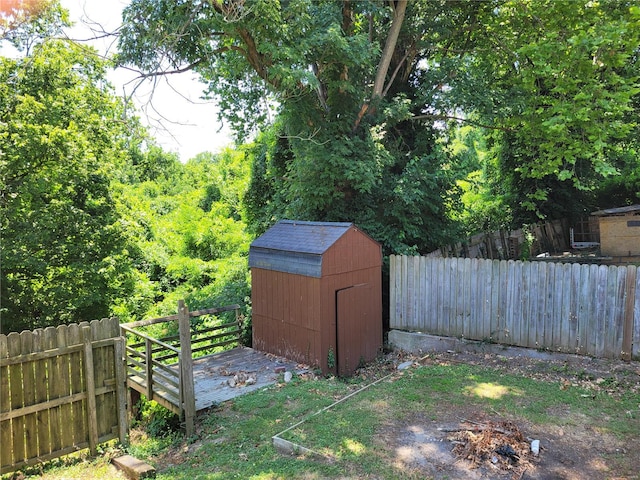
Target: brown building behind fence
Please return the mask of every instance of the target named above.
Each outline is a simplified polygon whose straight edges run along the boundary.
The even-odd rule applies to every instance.
[[[591,213],[598,218],[600,238],[600,250],[602,255],[612,257],[616,261],[633,263],[640,262],[640,204],[629,206],[602,210]]]
[[[279,222],[251,244],[249,257],[252,279],[252,312],[253,346],[257,349],[321,368],[322,372],[349,376],[361,363],[373,360],[382,348],[382,281],[381,277],[382,255],[381,246],[352,223],[285,221]]]

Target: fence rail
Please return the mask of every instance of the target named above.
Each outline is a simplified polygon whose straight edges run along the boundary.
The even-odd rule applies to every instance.
[[[94,455],[97,451],[97,444],[115,438],[125,441],[127,432],[125,375],[120,365],[124,356],[124,339],[119,336],[118,320],[113,318],[30,331],[0,335],[0,452],[0,473],[5,473],[89,447]]]
[[[390,256],[390,328],[447,336],[610,358],[640,359],[640,285],[636,266],[612,266],[449,258]]]
[[[195,403],[192,352],[212,353],[232,343],[239,344],[242,332],[242,318],[239,305],[191,311],[180,300],[177,315],[120,325],[118,319],[114,318],[0,335],[0,475],[9,472],[87,448],[95,455],[98,444],[116,438],[125,444],[128,426],[127,387],[135,389],[185,417],[188,436],[194,432]],[[180,324],[179,334],[158,339],[142,331],[143,327],[175,320]],[[227,321],[205,328],[192,327],[190,318],[217,315],[235,310],[235,321]],[[136,336],[139,342],[125,345],[125,335]]]

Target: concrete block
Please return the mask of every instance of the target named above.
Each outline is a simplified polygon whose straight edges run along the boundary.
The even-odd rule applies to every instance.
[[[388,335],[388,342],[391,348],[413,353],[430,352],[441,352],[449,350],[458,350],[461,344],[454,338],[444,337],[440,337],[432,335],[414,332],[409,332],[397,330],[391,330]]]
[[[507,357],[523,357],[541,360],[558,360],[571,361],[575,359],[583,360],[589,357],[579,356],[574,354],[548,351],[540,351],[532,348],[518,347],[450,337],[444,337],[416,332],[411,332],[396,330],[391,330],[388,335],[388,343],[390,348],[415,354],[426,354],[432,352],[468,353],[483,354],[491,353]]]
[[[112,463],[119,469],[124,472],[129,479],[136,480],[150,478],[155,478],[156,474],[155,468],[129,455],[123,455],[123,456],[112,459]]]

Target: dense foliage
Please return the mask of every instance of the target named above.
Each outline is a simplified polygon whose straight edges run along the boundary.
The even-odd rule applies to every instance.
[[[16,330],[118,314],[123,320],[175,312],[176,300],[184,297],[192,308],[240,302],[249,294],[246,259],[249,241],[281,218],[354,222],[383,244],[384,253],[424,253],[462,234],[522,225],[541,218],[581,217],[594,209],[640,202],[639,110],[640,106],[640,7],[629,1],[509,0],[458,2],[443,0],[132,0],[124,11],[117,62],[139,68],[144,77],[192,70],[200,74],[205,95],[217,98],[223,116],[247,145],[215,155],[204,153],[186,163],[157,147],[106,82],[107,65],[90,49],[52,38],[66,25],[67,15],[56,0],[13,2],[0,12],[0,41],[21,51],[15,58],[0,56],[0,118],[1,330]]]
[[[314,220],[354,221],[384,243],[387,251],[422,251],[436,247],[451,231],[445,205],[450,201],[451,176],[435,128],[410,122],[412,70],[419,59],[413,56],[410,60],[391,44],[399,37],[407,2],[399,2],[394,9],[380,2],[293,1],[289,2],[161,2],[141,0],[132,2],[125,12],[121,43],[121,62],[134,63],[147,70],[180,69],[191,65],[208,84],[208,92],[220,100],[223,112],[241,136],[263,126],[270,108],[277,110],[278,122],[260,137],[254,153],[255,170],[265,171],[263,176],[254,175],[250,198],[270,206],[263,212],[257,204],[248,205],[260,225],[256,231],[284,216]],[[419,40],[417,30],[404,31],[402,49]]]
[[[51,40],[34,46],[30,54],[18,59],[0,58],[0,201],[2,237],[1,262],[1,306],[2,330],[28,328],[107,316],[115,298],[125,293],[129,287],[129,265],[123,228],[119,220],[110,188],[109,170],[119,163],[127,129],[136,130],[122,116],[122,106],[104,86],[105,66],[94,56],[76,45]]]
[[[185,299],[191,309],[242,303],[249,294],[247,262],[249,240],[242,217],[241,198],[249,178],[248,168],[242,152],[227,150],[217,155],[203,153],[183,164],[174,157],[154,148],[146,156],[152,162],[143,162],[133,167],[115,187],[119,213],[125,226],[131,247],[129,255],[134,267],[135,280],[134,293],[117,301],[113,311],[123,320],[135,319],[145,316],[158,316],[175,313],[178,299]],[[162,166],[162,172],[149,171],[148,163]]]
[[[477,44],[489,48],[476,48],[451,61],[451,95],[455,98],[469,96],[473,112],[480,122],[494,127],[491,140],[497,148],[494,155],[497,168],[493,176],[506,186],[506,202],[514,212],[516,225],[531,218],[530,212],[535,211],[543,217],[560,218],[583,216],[603,205],[604,198],[595,198],[593,194],[608,179],[628,170],[630,160],[638,171],[637,128],[640,69],[637,58],[640,51],[640,9],[630,1],[583,2],[555,1],[501,2],[495,9],[482,11],[478,21],[482,28],[469,33]],[[636,182],[636,202],[639,186]]]
[[[222,113],[243,138],[252,128],[264,130],[254,156],[254,180],[249,201],[258,232],[276,218],[287,216],[318,220],[354,220],[384,244],[386,251],[422,251],[432,248],[456,232],[449,221],[456,213],[460,191],[454,184],[468,175],[450,146],[460,122],[479,127],[486,148],[473,171],[473,178],[489,174],[484,190],[493,206],[481,205],[486,225],[584,212],[589,192],[631,163],[635,172],[638,166],[637,154],[628,149],[636,123],[638,88],[637,54],[640,43],[640,9],[629,1],[597,2],[500,0],[479,2],[290,0],[277,2],[254,0],[204,1],[135,0],[125,9],[120,61],[156,73],[194,69],[221,103]],[[266,133],[264,120],[275,110],[277,121]],[[495,210],[506,212],[496,223],[488,217]]]
[[[92,49],[49,37],[64,26],[64,15],[57,4],[49,2],[50,12],[33,22],[14,23],[5,38],[22,52],[14,58],[0,56],[0,216],[2,232],[1,265],[0,331],[9,332],[117,315],[125,320],[163,313],[174,313],[178,298],[186,299],[191,308],[242,302],[248,294],[246,259],[248,240],[241,217],[241,199],[250,175],[242,152],[227,151],[218,155],[202,154],[184,165],[153,144],[135,118],[127,116],[127,111],[106,80],[107,65]],[[41,20],[47,28],[36,28]]]

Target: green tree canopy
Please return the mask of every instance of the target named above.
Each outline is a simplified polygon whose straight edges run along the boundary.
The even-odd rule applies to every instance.
[[[62,27],[68,25],[68,12],[61,7],[58,0],[4,0],[0,7],[0,41],[8,42],[15,48],[23,52],[29,52],[31,47],[42,42],[43,40],[59,33]]]
[[[633,98],[638,96],[637,54],[639,42],[638,7],[626,1],[598,2],[506,0],[476,2],[416,1],[255,0],[203,1],[134,0],[125,11],[121,42],[122,62],[140,67],[146,75],[195,69],[207,86],[206,93],[218,97],[224,115],[242,136],[263,125],[271,109],[277,111],[277,124],[256,156],[257,168],[278,176],[254,178],[256,191],[273,191],[270,199],[251,194],[268,208],[261,222],[273,215],[332,220],[355,220],[385,244],[386,250],[423,250],[438,244],[450,231],[446,212],[456,207],[454,182],[461,171],[451,164],[447,122],[470,122],[492,130],[490,152],[500,152],[499,168],[510,173],[501,182],[509,185],[512,202],[543,214],[552,190],[563,189],[571,199],[575,190],[588,189],[619,170],[611,155],[630,135],[636,120],[629,115]]]
[[[156,316],[173,312],[177,299],[185,299],[192,308],[241,302],[248,295],[247,262],[249,239],[242,216],[241,200],[249,179],[248,166],[241,151],[226,150],[218,154],[202,153],[184,164],[180,163],[176,156],[149,149],[146,153],[147,161],[136,160],[134,171],[149,172],[149,162],[163,166],[163,173],[149,178],[143,174],[126,176],[130,180],[116,184],[118,211],[121,218],[126,225],[131,247],[129,254],[135,268],[136,282],[134,291],[131,295],[116,302],[115,310],[122,319],[138,318],[149,315]]]
[[[110,191],[110,172],[121,163],[126,141],[137,128],[136,124],[127,122],[121,103],[113,94],[105,80],[106,66],[93,51],[64,41],[48,40],[34,45],[29,54],[18,59],[0,58],[0,217],[2,231],[1,266],[1,330],[16,330],[109,316],[112,300],[130,289],[126,245]]]
[[[261,127],[273,108],[277,113],[278,125],[262,138],[255,158],[277,176],[255,178],[252,189],[263,190],[256,182],[266,181],[277,195],[260,200],[272,204],[274,215],[320,220],[353,220],[384,242],[386,249],[405,250],[432,248],[447,233],[446,201],[451,180],[442,164],[447,160],[436,143],[433,129],[410,123],[411,109],[419,108],[411,102],[411,72],[419,62],[423,42],[414,22],[430,5],[417,2],[255,1],[207,2],[187,2],[135,0],[125,11],[120,47],[121,61],[154,73],[195,69],[207,84],[206,93],[218,97],[224,115],[242,136]],[[289,158],[276,158],[284,150],[292,152]],[[444,9],[444,5],[434,5],[435,10]],[[404,21],[410,11],[412,22]]]
[[[494,126],[493,141],[500,145],[498,160],[500,167],[498,171],[514,196],[512,202],[520,217],[533,210],[547,217],[570,217],[583,212],[595,198],[589,192],[600,187],[606,179],[625,170],[624,155],[637,133],[637,109],[634,105],[640,93],[638,54],[640,50],[640,9],[632,2],[518,1],[498,2],[491,11],[485,11],[479,21],[483,27],[473,32],[476,46],[486,46],[468,51],[450,63],[451,99],[466,99],[461,105],[484,124]],[[636,169],[640,163],[636,155]]]
[[[64,24],[66,12],[53,2],[23,2],[6,14],[6,41],[18,48],[18,58],[0,57],[0,226],[2,231],[0,261],[0,329],[5,332],[93,319],[115,314],[125,320],[173,312],[178,298],[186,299],[192,308],[241,302],[248,294],[246,258],[249,238],[244,229],[242,200],[249,180],[249,167],[243,151],[226,150],[217,155],[203,153],[183,165],[174,154],[163,151],[132,116],[106,80],[108,65],[94,51],[67,40],[52,39]]]

